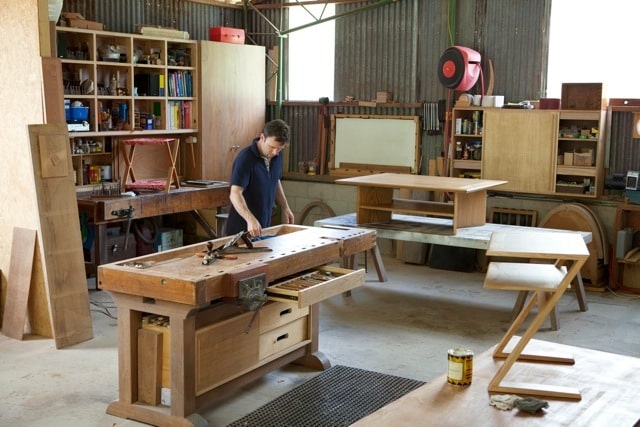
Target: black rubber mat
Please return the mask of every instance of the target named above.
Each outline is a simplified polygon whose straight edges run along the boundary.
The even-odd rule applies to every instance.
[[[327,370],[251,413],[231,423],[228,427],[331,427],[348,426],[420,386],[425,382],[354,368],[337,365]]]

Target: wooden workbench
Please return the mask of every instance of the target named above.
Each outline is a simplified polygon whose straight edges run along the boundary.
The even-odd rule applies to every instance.
[[[637,397],[640,393],[640,359],[533,339],[528,344],[535,351],[574,354],[576,361],[575,365],[553,365],[536,363],[516,364],[510,372],[511,378],[521,382],[542,381],[557,384],[572,384],[580,389],[583,397],[581,401],[572,401],[560,399],[546,399],[550,407],[534,415],[516,410],[502,411],[490,406],[487,385],[503,362],[492,357],[493,348],[474,357],[473,380],[471,386],[455,386],[447,383],[446,374],[431,380],[426,384],[356,423],[354,427],[431,425],[441,427],[473,426],[482,425],[497,427],[574,426],[607,427],[612,425],[629,426],[635,425],[640,418],[640,406],[637,402]],[[447,354],[443,348],[443,359],[446,360]]]
[[[215,208],[228,204],[229,184],[225,182],[219,182],[214,185],[206,187],[190,187],[182,186],[169,192],[157,191],[146,192],[136,196],[118,196],[110,197],[93,195],[89,192],[77,193],[78,212],[86,214],[95,228],[94,236],[95,240],[95,253],[93,262],[85,264],[87,276],[94,276],[98,265],[109,263],[109,252],[107,234],[107,226],[127,220],[124,216],[116,214],[132,209],[132,220],[185,212],[192,212],[196,215],[196,219],[207,229],[204,219],[199,215],[198,209]]]
[[[357,185],[357,206],[356,219],[358,224],[389,222],[393,213],[430,216],[451,218],[452,222],[451,234],[455,234],[458,228],[485,224],[486,218],[486,206],[487,190],[508,183],[504,181],[458,178],[390,173],[379,174],[335,180],[337,184]],[[405,199],[394,196],[394,190],[417,190],[449,193],[453,194],[453,203]]]
[[[322,266],[370,248],[375,240],[375,231],[359,229],[338,230],[299,226],[275,226],[262,231],[272,237],[256,242],[253,246],[271,248],[270,252],[239,253],[236,259],[219,259],[207,266],[198,255],[207,247],[203,243],[101,266],[98,270],[98,285],[112,295],[118,309],[118,343],[119,383],[118,400],[109,405],[107,413],[155,425],[179,426],[208,425],[197,411],[215,398],[286,364],[294,361],[316,369],[328,368],[329,362],[318,350],[318,302],[364,284],[364,270],[349,270]],[[169,383],[163,386],[170,388],[170,406],[159,404],[158,366],[149,373],[149,366],[157,366],[163,339],[169,339],[168,355],[163,351],[163,364],[170,367]],[[266,291],[270,300],[257,312],[244,309],[239,303],[245,294],[254,293],[259,284],[268,284]],[[168,317],[170,336],[159,337],[143,328],[143,319],[147,314]],[[324,276],[313,283],[310,271],[319,271]],[[214,248],[223,244],[231,238],[212,240]]]

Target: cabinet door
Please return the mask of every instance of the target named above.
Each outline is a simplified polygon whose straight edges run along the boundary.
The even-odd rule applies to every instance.
[[[200,115],[200,124],[201,134],[199,139],[200,159],[195,168],[201,168],[201,176],[196,169],[194,176],[198,178],[229,181],[233,161],[239,150],[250,144],[253,138],[259,136],[265,121],[265,48],[258,46],[202,41],[200,45],[201,76]]]
[[[538,193],[545,194],[553,192],[555,179],[555,166],[557,161],[556,148],[556,143],[558,120],[558,113],[554,111],[508,110],[496,110],[485,110],[484,117],[484,139],[482,159],[482,175],[483,179],[507,180],[508,184],[501,186],[498,190],[528,193]]]

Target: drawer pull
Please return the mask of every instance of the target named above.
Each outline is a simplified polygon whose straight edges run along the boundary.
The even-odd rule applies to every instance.
[[[280,316],[284,316],[288,314],[291,314],[292,313],[292,309],[290,308],[288,308],[280,312]]]
[[[283,340],[288,339],[289,335],[290,334],[286,333],[277,337],[275,342],[278,342]]]

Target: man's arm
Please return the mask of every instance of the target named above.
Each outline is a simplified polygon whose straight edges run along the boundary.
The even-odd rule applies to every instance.
[[[260,223],[249,209],[243,195],[243,188],[236,185],[231,185],[230,192],[230,200],[235,210],[247,223],[247,231],[254,237],[260,237],[262,234],[262,229]]]
[[[280,180],[279,179],[276,189],[275,199],[281,208],[282,218],[284,223],[289,224],[294,224],[294,215],[289,206]]]

